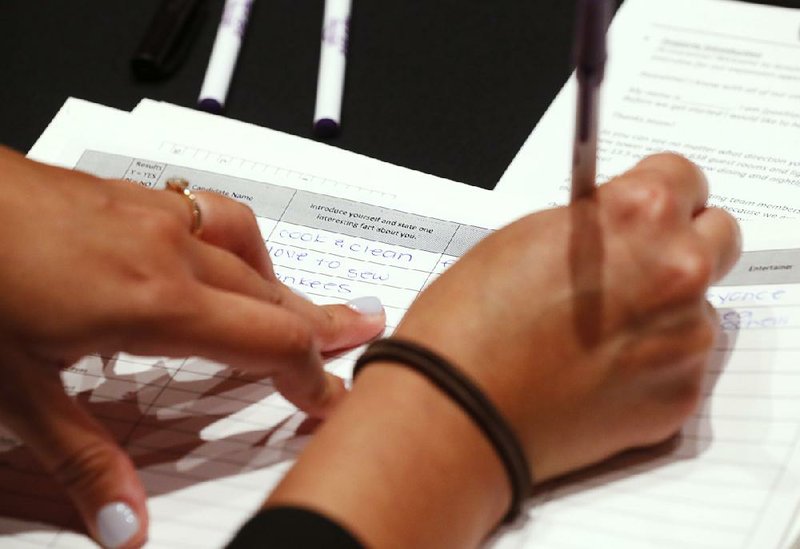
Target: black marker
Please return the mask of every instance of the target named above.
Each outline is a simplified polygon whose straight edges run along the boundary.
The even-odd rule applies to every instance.
[[[167,77],[176,70],[184,59],[203,19],[202,0],[163,0],[159,6],[137,51],[131,61],[132,70],[140,80],[154,80]]]

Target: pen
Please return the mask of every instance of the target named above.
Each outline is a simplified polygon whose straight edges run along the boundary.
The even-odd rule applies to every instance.
[[[219,114],[224,106],[231,78],[233,73],[244,34],[253,0],[226,0],[222,17],[219,26],[198,100],[198,108],[212,113]]]
[[[577,87],[576,123],[573,150],[571,201],[592,195],[595,189],[599,98],[600,86],[603,79],[607,55],[606,46],[606,35],[611,11],[609,0],[579,0],[575,39],[575,56]]]
[[[320,137],[330,137],[336,135],[340,128],[341,105],[343,93],[351,6],[351,0],[326,0],[324,11],[314,122],[314,133]]]

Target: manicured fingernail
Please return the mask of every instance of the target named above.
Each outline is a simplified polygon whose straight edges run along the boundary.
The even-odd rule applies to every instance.
[[[104,547],[115,548],[122,546],[132,538],[138,531],[140,526],[138,518],[129,505],[122,502],[112,502],[102,507],[97,514],[96,524],[99,540]]]
[[[737,250],[741,251],[743,248],[743,237],[741,227],[738,222],[735,225],[735,242]]]
[[[357,312],[364,315],[378,315],[383,313],[383,307],[379,298],[372,296],[365,296],[348,301],[346,305]]]
[[[301,291],[294,288],[290,288],[292,292],[308,301],[313,301],[309,298],[310,297]]]

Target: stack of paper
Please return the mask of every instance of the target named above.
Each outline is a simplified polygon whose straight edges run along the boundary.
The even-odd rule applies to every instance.
[[[475,189],[284,134],[147,100],[128,113],[76,100],[68,101],[31,151],[32,158],[158,188],[168,177],[183,176],[199,188],[217,191],[248,204],[255,213],[280,279],[322,303],[342,302],[360,295],[378,295],[386,306],[390,332],[417,294],[483,236],[522,215],[559,200],[569,165],[552,166],[541,159],[555,150],[567,152],[572,129],[561,124],[567,99],[559,98],[505,177],[502,191],[513,192],[515,181],[539,181],[542,187],[519,184],[527,199]],[[720,309],[722,331],[706,381],[706,400],[675,441],[651,452],[633,454],[583,473],[546,491],[530,504],[526,521],[500,532],[486,544],[495,547],[590,548],[776,548],[789,546],[800,493],[800,351],[794,343],[800,326],[800,235],[800,222],[774,221],[744,224],[746,254],[731,276],[709,292],[709,300]],[[307,439],[303,416],[277,394],[268,380],[246,382],[224,366],[203,359],[120,356],[88,356],[62,375],[67,389],[104,423],[134,459],[149,495],[151,548],[216,547],[223,545],[287,470]],[[667,80],[660,64],[649,77],[639,65],[631,65],[649,85],[637,85],[641,93],[609,86],[608,95],[623,93],[639,112],[651,113],[645,122],[623,119],[627,137],[649,135],[651,146],[630,150],[632,156],[657,147],[656,138],[737,151],[727,133],[712,136],[709,119],[730,129],[743,105],[733,104],[727,117],[690,109],[689,103],[736,97],[733,90],[704,96],[660,86],[668,98],[656,99],[654,81],[674,82],[675,74],[700,55],[741,68],[756,52],[794,86],[792,63],[774,61],[760,40],[729,50],[704,49],[707,41],[757,31],[735,25],[742,8],[753,28],[775,22],[773,40],[790,24],[785,13],[713,0],[674,0],[668,4],[685,19],[679,31],[673,18],[639,29],[659,1],[628,0],[614,28],[614,55],[643,33],[663,48],[653,59],[674,68]],[[61,527],[75,518],[68,503],[31,461],[10,433],[0,433],[0,546],[91,547],[89,539]],[[775,204],[800,210],[800,190],[769,177],[758,184],[759,215],[776,213]],[[757,154],[792,162],[789,149],[765,143],[787,137],[750,120],[751,135],[760,135],[742,155]],[[721,169],[711,174],[714,195],[742,201],[755,199],[749,178],[722,178]],[[693,34],[682,27],[702,25],[696,14],[714,15],[719,25],[711,33]],[[603,172],[613,174],[628,165],[612,149],[604,154]],[[356,350],[327,364],[331,371],[348,377]],[[746,105],[781,111],[781,121],[793,116],[777,98],[771,107],[756,99]],[[657,132],[667,111],[674,122],[673,138]],[[642,103],[633,97],[650,97],[669,106]],[[631,63],[654,52],[630,51]],[[666,38],[667,29],[684,38]]]
[[[645,155],[666,150],[678,151],[703,167],[710,180],[713,204],[727,208],[739,218],[800,217],[797,198],[800,191],[800,45],[800,11],[727,0],[625,0],[613,22],[609,39],[609,59],[602,93],[598,174],[602,181],[626,170]],[[569,145],[573,135],[576,80],[569,80],[499,182],[495,190],[544,198],[547,204],[563,204],[567,201],[571,159]]]
[[[279,278],[320,303],[340,303],[362,295],[378,295],[386,307],[390,332],[420,290],[488,232],[529,209],[485,190],[471,188],[302,139],[178,107],[145,100],[130,113],[69,99],[30,152],[31,158],[108,177],[128,179],[152,188],[162,188],[166,179],[176,176],[187,178],[195,189],[215,191],[248,204],[254,210]],[[139,357],[124,355],[87,357],[64,372],[65,386],[105,425],[132,456],[150,496],[150,547],[220,547],[259,505],[305,443],[304,416],[277,394],[269,380],[245,381],[223,365],[196,358]],[[10,433],[0,434],[0,450],[0,529],[8,535],[0,544],[69,547],[93,546],[87,538],[58,527],[75,518],[68,503],[32,462]],[[329,370],[349,378],[356,350],[327,364]],[[456,215],[452,204],[460,204],[464,209]],[[436,196],[436,200],[420,201],[420,196]]]

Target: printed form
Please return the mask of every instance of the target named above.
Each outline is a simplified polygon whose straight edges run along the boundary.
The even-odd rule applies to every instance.
[[[625,0],[609,31],[609,60],[601,97],[598,178],[602,182],[628,169],[645,155],[668,150],[679,152],[702,167],[710,180],[712,205],[724,207],[741,219],[753,218],[800,217],[800,108],[800,10],[725,0]],[[534,197],[544,206],[567,203],[571,164],[570,152],[574,129],[576,81],[573,74],[495,187],[499,191]]]
[[[719,308],[722,331],[706,381],[706,400],[678,437],[652,450],[628,453],[543,490],[529,506],[526,520],[486,541],[490,547],[584,548],[613,547],[784,548],[800,498],[800,349],[796,344],[800,323],[800,243],[795,222],[746,225],[744,259],[729,277],[709,292],[709,300]],[[281,167],[281,154],[262,148],[260,155],[249,155],[260,147],[257,137],[242,129],[243,143],[218,144],[206,136],[218,122],[203,123],[208,131],[183,134],[144,115],[140,123],[119,113],[97,113],[83,104],[54,122],[35,151],[36,157],[105,176],[127,178],[155,188],[174,175],[187,178],[197,187],[221,192],[246,203],[254,210],[280,279],[322,303],[342,302],[359,295],[378,295],[387,307],[390,332],[419,291],[485,235],[523,214],[518,199],[431,180],[445,194],[404,196],[402,182],[405,172],[373,165],[371,173],[381,178],[372,189],[355,171],[351,182],[320,179],[326,166],[307,161],[311,174]],[[66,389],[103,422],[132,457],[149,494],[151,524],[149,548],[221,547],[291,465],[310,435],[305,417],[277,394],[268,379],[254,379],[200,358],[135,357],[124,355],[86,357],[63,373]],[[76,520],[70,506],[9,432],[0,436],[0,547],[93,547],[92,541],[65,528]],[[357,350],[329,362],[329,370],[348,377]],[[338,163],[365,167],[366,161],[338,152]],[[98,132],[95,140],[83,138],[93,127]],[[111,117],[117,139],[108,134]]]

